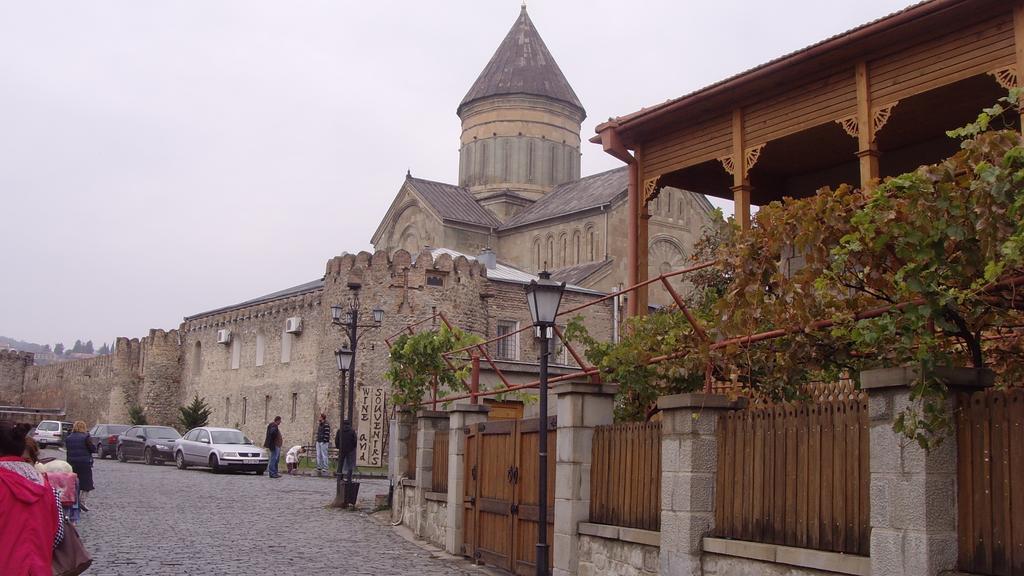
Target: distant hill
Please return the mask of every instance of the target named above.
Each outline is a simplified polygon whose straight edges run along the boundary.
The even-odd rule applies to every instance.
[[[0,348],[8,348],[27,352],[42,353],[49,351],[45,345],[37,344],[3,336],[0,336]]]
[[[44,365],[56,362],[75,359],[89,358],[100,355],[110,354],[110,347],[104,343],[95,354],[93,351],[93,345],[90,340],[85,346],[80,341],[76,341],[76,348],[65,350],[62,344],[56,345],[57,350],[51,349],[49,345],[39,344],[23,341],[8,337],[0,336],[0,349],[12,349],[27,352],[35,353],[34,361],[35,365]],[[62,354],[57,354],[58,349]]]

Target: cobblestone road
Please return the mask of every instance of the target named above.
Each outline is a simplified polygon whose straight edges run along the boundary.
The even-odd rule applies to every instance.
[[[308,477],[283,477],[279,479],[243,474],[214,475],[203,469],[179,471],[171,464],[158,466],[102,460],[95,463],[94,470],[96,488],[89,501],[96,509],[84,513],[78,529],[95,561],[87,575],[208,575],[317,574],[362,575],[413,574],[421,576],[481,574],[477,570],[434,557],[362,513],[324,508],[334,495],[333,480]],[[378,481],[361,485],[361,507],[368,508],[374,492],[388,489]]]

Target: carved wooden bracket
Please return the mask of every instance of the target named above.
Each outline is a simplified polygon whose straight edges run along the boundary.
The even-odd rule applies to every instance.
[[[761,152],[765,145],[763,144],[746,149],[745,154],[745,168],[747,172],[754,167],[758,160]]]
[[[851,116],[849,117],[837,120],[835,122],[840,125],[845,132],[850,136],[857,139],[859,135],[859,130],[858,121],[856,116]]]
[[[643,202],[646,203],[658,197],[660,193],[661,188],[658,184],[661,176],[655,176],[657,177],[650,178],[644,181],[643,186]]]
[[[718,158],[718,161],[722,164],[724,168],[730,175],[734,175],[735,171],[734,163],[732,155],[729,155]]]
[[[1013,65],[989,72],[988,74],[993,76],[1000,86],[1008,90],[1017,87],[1018,83],[1018,77],[1016,67]]]
[[[883,128],[889,119],[893,109],[899,104],[899,100],[878,108],[874,110],[872,117],[872,135],[877,135],[879,131]]]

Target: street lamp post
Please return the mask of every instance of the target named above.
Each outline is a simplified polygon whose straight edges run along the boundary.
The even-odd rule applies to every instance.
[[[550,274],[546,271],[539,273],[539,280],[533,280],[526,288],[527,301],[540,345],[539,380],[539,408],[540,414],[538,431],[539,435],[538,466],[538,540],[536,546],[536,576],[548,576],[549,546],[547,540],[547,467],[548,455],[547,451],[548,381],[549,340],[552,336],[555,320],[566,283],[558,283],[550,279]]]
[[[360,304],[359,292],[362,286],[357,282],[349,282],[347,286],[351,294],[347,309],[340,305],[331,306],[332,324],[340,327],[346,334],[348,343],[335,351],[338,368],[341,374],[339,382],[339,433],[343,428],[345,420],[354,426],[355,383],[355,360],[358,347],[360,329],[372,329],[379,328],[383,320],[384,311],[376,307],[372,312],[373,320],[372,324],[359,324]],[[340,452],[336,472],[336,495],[332,507],[343,507],[349,504],[355,506],[359,483],[352,482],[353,470],[349,471],[347,478],[343,475],[343,463]],[[347,415],[343,401],[346,375],[348,380]]]

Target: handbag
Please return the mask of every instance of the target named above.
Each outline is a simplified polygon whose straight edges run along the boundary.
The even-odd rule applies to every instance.
[[[64,536],[62,542],[53,550],[52,571],[53,576],[77,576],[90,567],[93,561],[83,544],[75,526],[65,521],[64,526]]]

